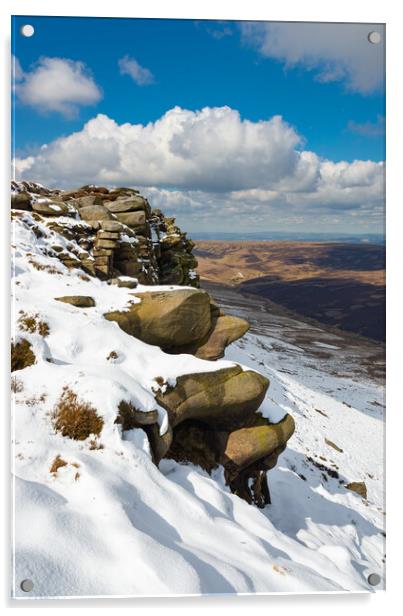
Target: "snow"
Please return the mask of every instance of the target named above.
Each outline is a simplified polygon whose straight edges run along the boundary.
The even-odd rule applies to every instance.
[[[30,229],[34,222],[26,213],[13,221],[15,339],[28,338],[38,362],[15,373],[13,460],[15,508],[14,537],[14,596],[18,598],[88,596],[152,596],[180,594],[340,591],[371,591],[366,577],[375,571],[384,579],[383,422],[383,388],[375,382],[334,375],[305,364],[301,347],[284,343],[279,351],[278,342],[269,336],[250,333],[227,349],[225,359],[214,362],[200,360],[190,355],[169,355],[126,334],[115,323],[103,319],[105,311],[124,309],[134,298],[133,291],[93,279],[82,279],[48,254],[56,236],[37,221],[45,236],[38,239]],[[123,433],[115,421],[119,402],[124,399],[146,413],[157,408],[161,435],[167,428],[166,412],[155,403],[156,376],[173,385],[179,375],[231,366],[235,362],[268,376],[271,384],[260,411],[275,422],[289,412],[296,418],[296,432],[269,478],[273,504],[261,511],[230,493],[220,468],[209,475],[199,468],[162,459],[159,470],[152,462],[147,436],[141,428]],[[66,384],[95,407],[105,423],[96,450],[86,441],[75,441],[54,432],[50,417],[55,404]],[[21,310],[46,322],[50,331],[47,337],[23,331],[18,321]],[[54,300],[63,295],[89,295],[95,299],[95,308],[81,309]],[[367,502],[338,482],[365,481],[368,488]],[[34,590],[27,594],[20,590],[20,581],[28,578],[34,581]],[[332,478],[306,457],[337,471],[340,479]],[[58,454],[67,464],[51,474],[50,467]],[[56,269],[58,273],[35,269],[32,260]],[[164,290],[168,288],[138,286],[135,292]],[[342,454],[326,443],[325,437],[343,450]],[[118,358],[107,359],[112,350]]]
[[[121,233],[120,238],[120,243],[138,244],[139,242],[138,238],[129,236],[127,234]]]

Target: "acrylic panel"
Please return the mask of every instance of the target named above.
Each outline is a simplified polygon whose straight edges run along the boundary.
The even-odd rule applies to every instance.
[[[172,596],[176,595],[375,591],[385,585],[384,426],[385,396],[385,28],[383,24],[256,22],[19,16],[12,19],[12,104],[13,176],[11,198],[13,268],[11,353],[13,497],[13,598]]]

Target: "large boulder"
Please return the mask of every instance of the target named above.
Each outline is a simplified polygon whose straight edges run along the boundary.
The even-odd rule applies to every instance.
[[[165,393],[159,393],[156,397],[159,404],[167,410],[170,423],[173,427],[180,423],[190,419],[196,419],[212,423],[216,427],[230,427],[238,424],[257,410],[263,400],[270,381],[256,372],[248,370],[244,371],[238,364],[234,366],[212,372],[188,374],[178,377],[176,386]]]
[[[179,289],[181,290],[152,292],[133,294],[142,301],[131,305],[129,309],[124,311],[115,311],[104,314],[105,318],[111,321],[116,321],[125,332],[149,344],[156,345],[168,351],[193,343],[204,338],[211,326],[210,303],[208,294],[204,291],[193,289]]]

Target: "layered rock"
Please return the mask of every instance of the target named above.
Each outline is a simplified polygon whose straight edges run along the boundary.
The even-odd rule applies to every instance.
[[[54,247],[61,261],[68,267],[82,268],[89,274],[106,279],[122,275],[136,277],[142,284],[177,284],[198,287],[199,279],[195,271],[198,262],[192,254],[194,243],[174,224],[176,219],[167,217],[159,210],[152,210],[146,198],[140,195],[136,189],[128,188],[109,189],[105,187],[84,186],[76,190],[64,191],[57,189],[52,190],[30,182],[12,183],[11,207],[17,210],[30,211],[48,226],[68,239],[75,239],[83,250],[68,251]]]

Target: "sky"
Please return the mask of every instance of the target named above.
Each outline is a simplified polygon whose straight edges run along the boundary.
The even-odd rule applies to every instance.
[[[13,18],[13,146],[15,177],[69,189],[86,183],[135,186],[148,196],[152,205],[175,217],[188,231],[302,231],[366,233],[383,233],[384,226],[385,125],[384,26],[377,24],[334,24],[41,17],[20,16]],[[27,23],[35,27],[33,36],[24,38],[20,28]],[[369,43],[368,34],[373,31],[381,33],[380,44]]]

